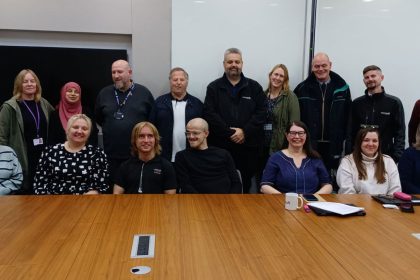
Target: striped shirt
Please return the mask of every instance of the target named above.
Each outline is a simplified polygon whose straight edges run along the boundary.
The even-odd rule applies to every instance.
[[[13,191],[20,189],[23,179],[22,168],[13,149],[7,146],[0,145],[0,195],[5,195],[9,194]]]

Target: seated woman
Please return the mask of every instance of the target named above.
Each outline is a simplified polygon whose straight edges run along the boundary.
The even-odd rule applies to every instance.
[[[115,182],[113,190],[113,194],[124,194],[122,193],[135,194],[143,193],[150,194],[157,194],[162,193],[171,194],[175,194],[177,186],[175,172],[171,163],[160,155],[161,147],[159,143],[160,137],[157,129],[151,122],[140,122],[132,129],[131,142],[132,157],[122,163],[115,177]]]
[[[21,187],[23,180],[22,168],[17,158],[17,156],[13,149],[7,146],[0,145],[0,195],[5,195],[13,193],[19,190]]]
[[[339,187],[339,193],[344,194],[354,194],[358,193],[375,194],[386,194],[390,195],[397,191],[401,191],[401,185],[397,167],[393,159],[389,156],[381,153],[379,133],[376,128],[365,128],[359,130],[356,136],[353,153],[346,156],[342,159],[337,172],[337,183]]]
[[[284,140],[283,149],[273,154],[269,159],[264,170],[261,183],[261,192],[268,194],[291,192],[310,194],[315,193],[322,194],[331,193],[332,187],[329,175],[318,153],[312,149],[310,142],[310,136],[306,125],[300,121],[293,121],[287,126],[285,136],[287,141]]]
[[[90,145],[86,145],[91,129],[92,124],[90,118],[83,114],[75,114],[68,120],[66,134],[68,139],[65,143],[47,147],[43,152],[40,159],[35,176],[34,189],[36,194],[97,194],[105,192],[109,188],[108,181],[109,175],[107,170],[108,166],[106,156],[102,149]]]
[[[50,116],[48,141],[49,145],[54,145],[59,143],[63,143],[66,139],[66,134],[67,124],[70,117],[76,114],[84,114],[91,118],[92,114],[89,110],[87,106],[82,106],[81,99],[81,88],[78,83],[72,82],[68,82],[61,88],[60,97],[60,102],[56,107],[56,111],[52,112]],[[92,130],[88,139],[88,143],[93,145],[97,145],[97,140],[98,130],[94,122],[91,130]]]
[[[401,180],[402,187],[402,191],[409,194],[420,194],[420,124],[418,124],[415,136],[415,141],[412,147],[407,148],[403,153],[398,164],[398,167]]]

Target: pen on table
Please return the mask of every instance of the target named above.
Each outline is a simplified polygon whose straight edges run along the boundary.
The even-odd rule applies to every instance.
[[[311,212],[311,210],[307,204],[306,203],[303,207],[305,212],[307,213]]]

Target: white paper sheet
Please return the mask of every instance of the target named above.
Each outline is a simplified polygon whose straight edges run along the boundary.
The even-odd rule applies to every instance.
[[[351,206],[341,203],[331,202],[310,202],[312,203],[308,203],[308,205],[313,206],[317,208],[325,210],[342,215],[347,215],[359,212],[359,211],[364,210],[364,208]]]

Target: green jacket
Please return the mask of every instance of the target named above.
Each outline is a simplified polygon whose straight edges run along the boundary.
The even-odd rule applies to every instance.
[[[26,189],[30,186],[26,186],[28,171],[28,167],[27,148],[24,136],[24,127],[22,115],[18,104],[15,97],[12,98],[3,103],[0,108],[0,144],[10,146],[16,153],[19,161],[22,167],[23,174],[24,178],[24,183],[23,188]],[[40,102],[41,108],[45,115],[48,126],[50,113],[55,110],[46,99],[41,98]]]
[[[273,131],[271,140],[270,145],[270,155],[282,148],[285,137],[285,132],[288,125],[291,121],[300,120],[300,112],[299,103],[297,97],[293,92],[289,90],[290,91],[282,91],[275,105],[273,112]],[[268,97],[268,89],[265,92]]]

